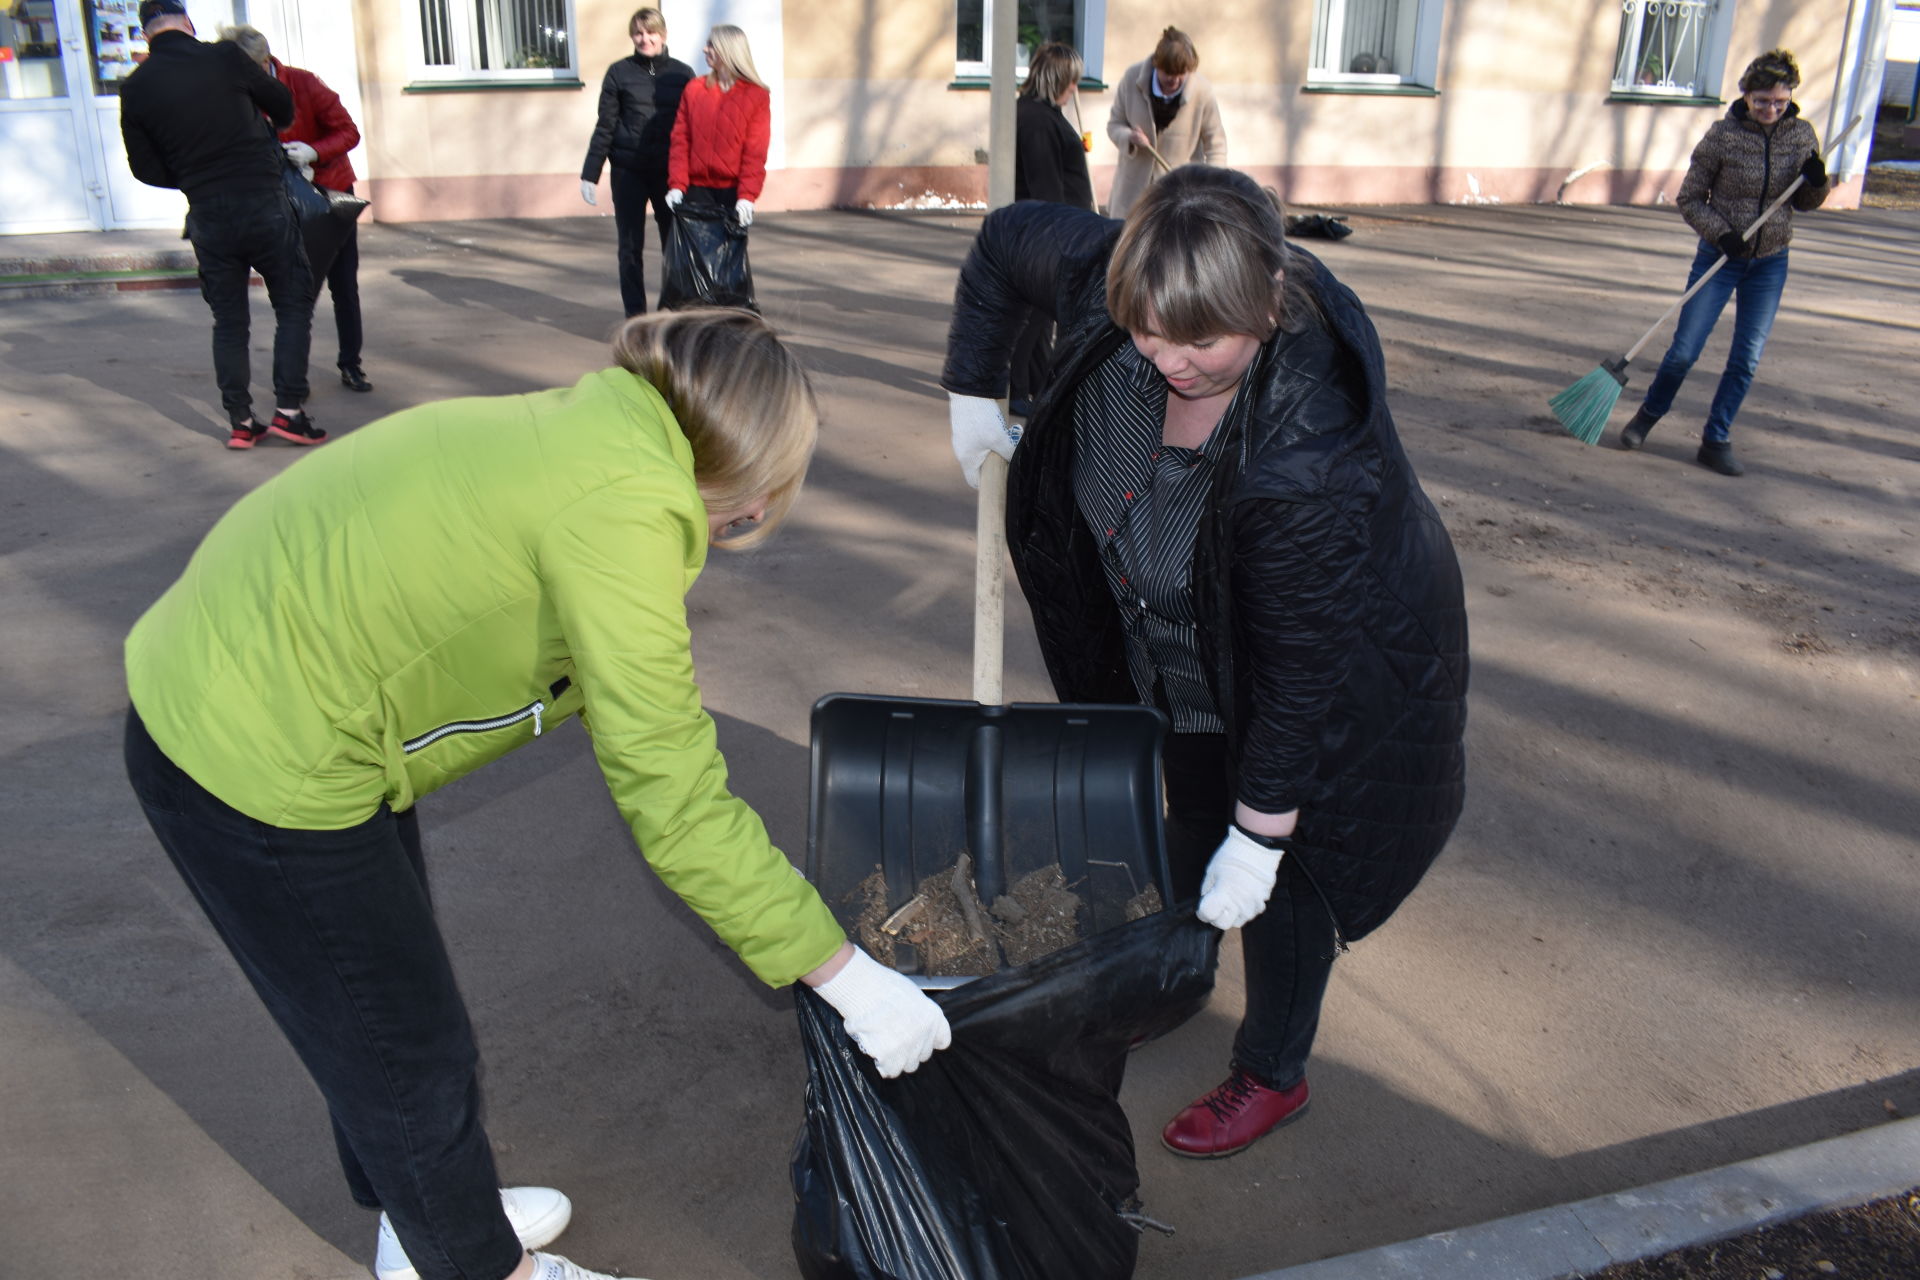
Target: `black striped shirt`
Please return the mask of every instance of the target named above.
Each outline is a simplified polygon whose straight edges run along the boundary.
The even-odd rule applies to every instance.
[[[1199,450],[1162,443],[1168,388],[1158,370],[1128,341],[1102,362],[1078,387],[1072,412],[1076,447],[1072,481],[1077,509],[1096,539],[1106,581],[1121,611],[1130,674],[1143,703],[1164,706],[1179,733],[1224,733],[1199,654],[1191,580],[1195,541],[1223,446],[1218,427]],[[1231,414],[1246,386],[1245,380],[1227,412]]]

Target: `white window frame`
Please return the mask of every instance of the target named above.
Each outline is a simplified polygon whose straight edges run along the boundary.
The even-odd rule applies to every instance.
[[[1403,30],[1411,25],[1411,65],[1391,73],[1356,73],[1341,67],[1312,65],[1309,69],[1309,85],[1361,89],[1388,89],[1406,87],[1435,88],[1444,0],[1404,0],[1400,22]],[[1349,0],[1316,0],[1312,48],[1316,50],[1339,50],[1343,45]]]
[[[1096,81],[1102,81],[1103,57],[1105,38],[1106,0],[1076,0],[1076,48],[1083,59],[1083,77]],[[977,0],[981,7],[982,35],[982,58],[978,60],[960,60],[956,48],[955,78],[961,80],[985,80],[991,77],[993,10],[996,0]],[[1025,59],[1021,58],[1016,67],[1016,81],[1024,81],[1027,68]],[[955,0],[956,44],[959,6],[969,0]],[[999,0],[1004,3],[1018,0]]]
[[[536,84],[579,79],[577,43],[578,20],[575,0],[563,0],[567,25],[567,66],[547,68],[484,69],[478,66],[481,28],[484,0],[440,0],[448,10],[449,36],[454,60],[451,65],[430,65],[427,61],[427,40],[422,0],[404,0],[415,82],[439,81]]]
[[[1686,100],[1718,97],[1724,73],[1725,58],[1729,43],[1733,3],[1729,0],[1623,0],[1619,49],[1611,85],[1612,92],[1617,95],[1676,98]],[[1696,80],[1686,85],[1633,83],[1632,77],[1637,74],[1639,37],[1649,7],[1673,10],[1692,8],[1704,10],[1699,37],[1700,50],[1695,65]],[[1628,49],[1636,49],[1635,68],[1622,79],[1623,63]]]

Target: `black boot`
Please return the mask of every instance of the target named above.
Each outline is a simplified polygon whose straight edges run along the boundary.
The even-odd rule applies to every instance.
[[[1638,450],[1658,419],[1648,414],[1643,405],[1622,430],[1619,439],[1620,447],[1624,450]]]
[[[1729,442],[1702,442],[1696,457],[1697,463],[1722,475],[1738,476],[1744,473],[1744,466],[1734,455]]]

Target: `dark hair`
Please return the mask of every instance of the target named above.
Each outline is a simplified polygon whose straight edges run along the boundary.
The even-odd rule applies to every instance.
[[[1296,332],[1317,309],[1297,267],[1301,262],[1284,241],[1284,220],[1277,195],[1236,170],[1198,164],[1179,167],[1154,184],[1130,211],[1109,263],[1106,304],[1113,321],[1130,332],[1149,332],[1178,343],[1190,343],[1242,332],[1266,341],[1278,328]]]
[[[1200,61],[1190,36],[1170,25],[1163,32],[1151,58],[1153,68],[1167,75],[1183,75],[1195,69]]]
[[[144,27],[163,17],[187,17],[187,8],[183,0],[142,0],[137,12],[139,22]]]
[[[1775,48],[1754,59],[1743,72],[1738,83],[1742,93],[1769,89],[1783,85],[1790,89],[1798,87],[1801,82],[1800,70],[1792,53],[1784,48]]]

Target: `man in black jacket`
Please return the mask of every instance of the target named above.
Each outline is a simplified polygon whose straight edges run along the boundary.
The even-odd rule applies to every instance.
[[[148,58],[126,79],[121,92],[121,127],[132,174],[147,185],[180,189],[188,198],[187,234],[195,250],[203,295],[214,315],[213,352],[216,379],[231,426],[228,448],[247,449],[269,433],[303,446],[326,440],[301,407],[309,394],[307,376],[313,287],[298,222],[283,186],[284,153],[274,131],[293,122],[294,106],[291,92],[234,45],[200,43],[181,0],[144,0],[138,11],[149,43]],[[276,316],[273,375],[277,412],[264,427],[252,414],[249,351],[249,270],[259,271]]]

